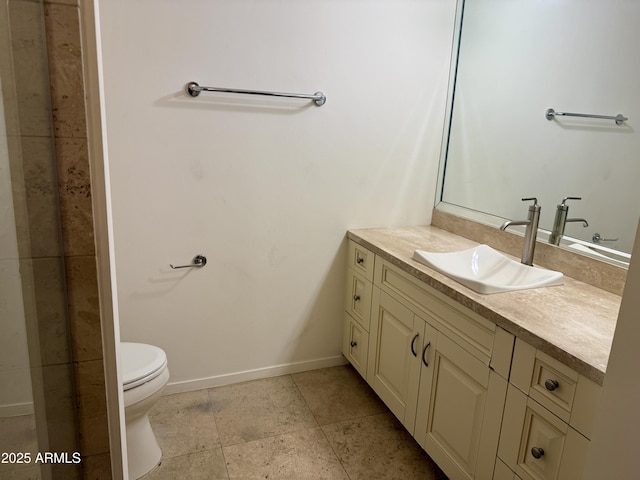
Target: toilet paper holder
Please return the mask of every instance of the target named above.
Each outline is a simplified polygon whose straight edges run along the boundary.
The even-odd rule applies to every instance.
[[[205,256],[201,254],[198,254],[193,258],[192,263],[193,264],[175,266],[172,264],[168,265],[173,269],[180,269],[184,268],[201,267],[205,266],[207,262],[207,260]]]

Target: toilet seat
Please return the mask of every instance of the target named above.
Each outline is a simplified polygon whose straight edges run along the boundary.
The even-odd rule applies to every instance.
[[[165,352],[161,349],[155,346],[141,343],[121,342],[120,344],[121,366],[123,373],[122,377],[123,381],[123,389],[126,391],[148,382],[162,374],[167,365],[167,360]]]

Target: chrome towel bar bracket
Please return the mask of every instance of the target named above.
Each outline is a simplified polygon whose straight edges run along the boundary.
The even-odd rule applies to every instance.
[[[205,266],[207,262],[207,260],[205,256],[201,254],[199,254],[194,257],[191,264],[187,265],[174,266],[173,264],[168,265],[173,269],[180,269],[184,268],[201,267]]]
[[[610,120],[614,120],[617,125],[621,125],[629,119],[621,114],[614,116],[610,116],[590,114],[573,113],[565,112],[556,112],[554,109],[550,108],[545,112],[545,117],[547,120],[551,120],[557,116],[567,116],[588,118],[592,118]]]
[[[271,96],[310,99],[318,106],[323,106],[326,102],[326,96],[321,92],[316,92],[313,94],[306,94],[288,93],[264,91],[226,88],[201,86],[195,82],[189,82],[185,88],[187,94],[192,97],[197,97],[202,91],[211,92],[216,92],[242,94],[255,95]]]

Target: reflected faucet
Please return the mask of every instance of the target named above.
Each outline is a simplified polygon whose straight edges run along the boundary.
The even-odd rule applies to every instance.
[[[582,222],[585,228],[589,226],[588,222],[582,218],[567,218],[568,210],[566,203],[567,200],[581,200],[581,197],[564,197],[561,204],[557,205],[557,208],[552,231],[549,237],[549,243],[555,245],[559,245],[562,237],[564,234],[565,227],[567,222]]]
[[[500,230],[505,230],[508,226],[526,225],[524,238],[524,242],[521,259],[521,263],[531,266],[533,265],[533,260],[541,207],[537,203],[537,198],[533,197],[529,198],[522,198],[522,201],[533,201],[533,204],[529,206],[527,220],[517,221],[506,221],[500,226]]]

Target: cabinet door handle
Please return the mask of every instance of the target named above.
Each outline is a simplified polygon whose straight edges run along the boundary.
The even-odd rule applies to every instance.
[[[429,366],[427,361],[426,358],[426,354],[428,349],[430,345],[430,341],[429,343],[428,341],[423,350],[422,356],[422,360],[425,366],[427,367]]]
[[[358,295],[354,295],[353,300],[357,302],[358,301],[359,301],[361,297]]]
[[[531,453],[534,458],[539,459],[544,455],[544,450],[541,448],[537,447],[533,447],[531,450]]]
[[[359,264],[363,264],[364,262],[364,257],[357,257],[356,261],[358,265]]]
[[[417,358],[417,353],[415,350],[414,346],[415,342],[418,338],[419,337],[419,333],[416,333],[416,334],[413,339],[411,343],[411,351],[415,358],[416,356]]]
[[[351,341],[350,343],[351,347],[355,347],[359,344],[355,341]]]
[[[546,389],[549,391],[553,391],[559,387],[559,383],[555,380],[551,379],[547,379],[544,384]]]

